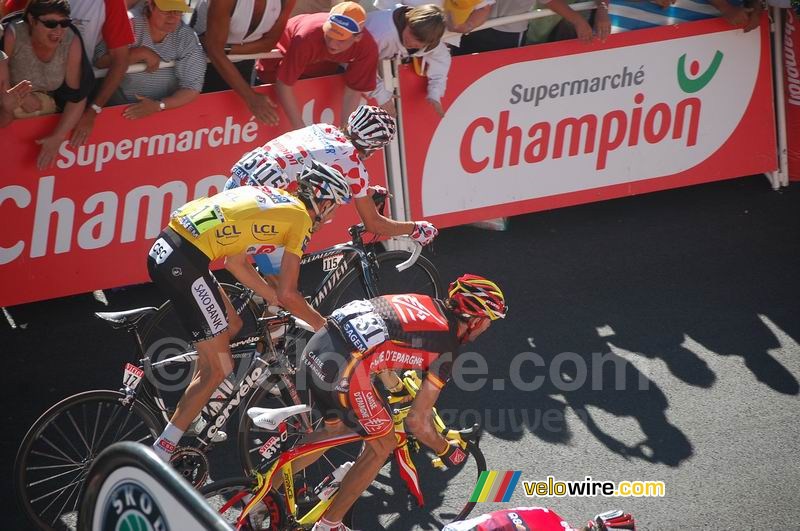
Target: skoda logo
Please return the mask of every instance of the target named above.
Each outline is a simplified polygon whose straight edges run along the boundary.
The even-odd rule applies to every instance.
[[[168,531],[169,528],[161,510],[151,493],[139,482],[127,479],[115,486],[107,499],[102,520],[101,529],[105,531]]]

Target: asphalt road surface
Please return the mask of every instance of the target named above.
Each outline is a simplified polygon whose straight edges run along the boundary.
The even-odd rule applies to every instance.
[[[442,411],[460,423],[482,422],[487,432],[481,443],[491,470],[521,470],[521,480],[625,480],[664,481],[667,495],[662,498],[526,498],[521,481],[507,506],[548,505],[576,526],[598,512],[618,507],[635,514],[641,529],[796,529],[800,520],[799,414],[800,343],[800,185],[773,192],[761,176],[516,217],[507,232],[491,232],[469,227],[442,230],[431,255],[446,280],[467,271],[493,278],[506,290],[510,311],[507,320],[495,324],[471,349],[487,360],[487,370],[464,378],[476,391],[450,384],[441,397]],[[84,295],[10,308],[19,330],[0,323],[4,368],[2,378],[2,456],[7,472],[2,483],[3,529],[27,529],[14,504],[10,479],[14,453],[27,428],[49,405],[70,394],[94,388],[116,388],[131,348],[126,337],[90,317],[103,307],[89,295]],[[382,524],[392,529],[433,528],[434,521],[408,503],[402,491],[380,485],[370,488],[368,529]],[[161,297],[151,286],[108,292],[109,310],[161,303]],[[216,478],[235,475],[232,445],[220,448],[212,473]],[[434,480],[428,503],[436,505],[441,482]],[[496,509],[500,504],[483,503],[474,514]],[[457,485],[471,491],[475,483]],[[541,385],[531,385],[541,375]]]

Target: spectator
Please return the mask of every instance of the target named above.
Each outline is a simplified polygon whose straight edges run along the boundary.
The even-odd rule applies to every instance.
[[[552,10],[557,15],[532,20],[528,28],[528,42],[534,44],[544,42],[552,42],[577,38],[586,43],[591,42],[595,36],[603,43],[611,32],[611,22],[609,16],[609,0],[596,0],[596,8],[593,12],[585,11],[577,12],[568,5],[579,0],[542,0],[542,6]]]
[[[294,0],[201,0],[196,9],[195,29],[200,36],[212,65],[207,70],[203,92],[233,89],[242,99],[256,118],[270,125],[275,125],[278,121],[276,106],[266,95],[255,92],[250,85],[254,61],[241,61],[234,64],[228,59],[227,54],[250,54],[272,51],[284,30],[289,16],[295,4]]]
[[[132,22],[135,42],[130,47],[129,64],[146,63],[146,71],[126,74],[119,88],[109,100],[111,104],[133,103],[122,112],[125,117],[131,119],[141,118],[157,112],[186,105],[196,99],[202,87],[206,64],[206,58],[195,32],[181,20],[182,13],[192,11],[183,0],[148,0],[143,9],[133,17]],[[105,68],[111,61],[103,42],[97,49],[95,63],[98,68]],[[173,67],[159,68],[160,61],[176,63]]]
[[[457,47],[461,44],[462,33],[467,33],[480,26],[488,19],[492,11],[492,6],[495,5],[495,0],[402,0],[402,4],[412,7],[416,7],[431,3],[443,8],[446,14],[447,29],[456,34],[446,34],[443,39],[446,44]],[[393,9],[398,2],[397,0],[374,0],[374,5],[379,9]]]
[[[14,120],[14,109],[20,106],[21,102],[31,91],[32,85],[29,80],[24,80],[13,87],[10,86],[10,76],[8,66],[8,56],[0,49],[0,128],[5,127]],[[0,42],[2,42],[3,36],[2,28],[0,28]]]
[[[302,14],[310,14],[322,12],[329,12],[332,7],[343,0],[297,0],[295,6],[290,15],[290,18]]]
[[[72,17],[82,36],[84,48],[87,57],[94,57],[94,52],[101,36],[110,57],[108,70],[76,127],[70,142],[74,148],[86,143],[93,129],[96,118],[117,89],[127,70],[128,64],[128,46],[134,42],[132,30],[128,17],[125,0],[71,0]]]
[[[702,3],[691,0],[645,0],[641,1],[619,0],[614,0],[609,6],[613,34],[630,30],[669,25],[721,16],[733,26],[743,26],[745,32],[751,31],[759,26],[763,8],[760,0],[748,3],[749,7],[743,6],[740,0],[710,0]]]
[[[380,10],[369,13],[366,18],[365,27],[377,42],[379,59],[411,58],[428,79],[427,100],[440,116],[445,116],[440,102],[445,91],[451,60],[450,52],[444,44],[440,42],[446,26],[444,11],[433,3],[412,8],[401,5],[392,10]],[[396,114],[392,92],[378,79],[375,90],[368,95],[375,99],[379,105],[392,114]]]
[[[9,58],[8,68],[11,86],[17,85],[24,80],[30,81],[33,90],[22,99],[20,105],[14,111],[16,118],[56,112],[56,98],[66,100],[63,113],[54,131],[48,136],[35,141],[41,146],[37,159],[37,166],[42,169],[51,165],[60,146],[79,119],[86,102],[87,87],[81,87],[82,52],[80,40],[70,28],[70,6],[67,0],[30,0],[22,18],[8,25],[3,37],[3,47]]]
[[[0,15],[4,16],[11,13],[16,11],[20,11],[24,10],[29,0],[6,0],[4,1],[0,0],[3,3],[0,6]]]
[[[276,90],[280,104],[289,119],[292,128],[299,129],[304,125],[292,87],[301,76],[326,75],[335,73],[341,63],[347,66],[344,74],[345,88],[341,113],[343,119],[351,114],[359,103],[362,92],[369,93],[375,89],[378,51],[375,41],[367,31],[362,31],[366,16],[364,9],[358,3],[347,1],[333,7],[329,14],[324,13],[300,15],[289,20],[277,47],[285,56],[277,62]],[[270,82],[276,64],[275,60],[260,60],[257,65],[262,81]]]

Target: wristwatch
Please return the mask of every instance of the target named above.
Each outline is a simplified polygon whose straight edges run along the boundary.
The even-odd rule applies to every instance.
[[[90,106],[90,107],[98,116],[102,111],[102,107],[94,103],[93,102]]]
[[[162,111],[166,109],[167,107],[165,102],[164,101],[160,101],[158,102],[160,111]]]

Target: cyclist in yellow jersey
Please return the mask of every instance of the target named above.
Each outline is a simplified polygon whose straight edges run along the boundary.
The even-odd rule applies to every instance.
[[[246,186],[190,202],[174,212],[170,222],[150,249],[147,264],[150,277],[171,300],[182,324],[192,336],[198,356],[195,372],[169,423],[154,445],[154,450],[165,461],[169,460],[184,433],[208,401],[212,393],[233,369],[229,343],[242,321],[229,325],[227,316],[236,316],[231,303],[208,268],[212,259],[224,258],[226,268],[243,284],[253,290],[270,304],[282,306],[317,329],[325,326],[325,319],[309,305],[297,289],[300,259],[313,233],[319,225],[331,219],[339,205],[349,201],[351,194],[347,181],[337,170],[313,161],[300,175],[296,196],[275,188]],[[276,289],[267,284],[250,263],[248,255],[272,252],[280,247],[284,250]]]

